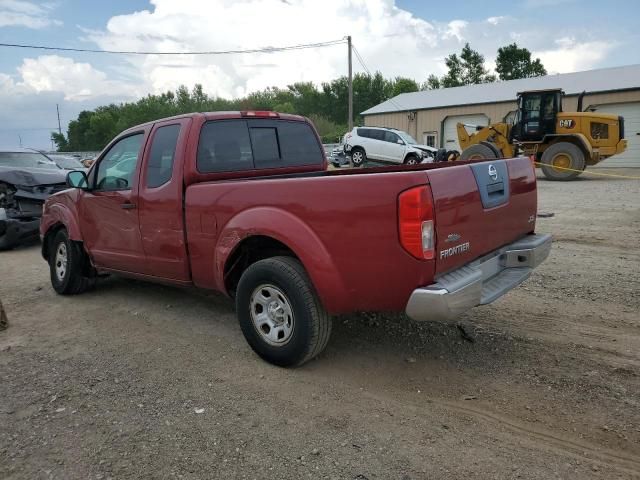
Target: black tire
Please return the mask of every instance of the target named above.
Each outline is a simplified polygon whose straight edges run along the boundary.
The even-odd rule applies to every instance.
[[[48,258],[49,256],[50,275],[52,286],[57,293],[65,295],[80,294],[94,287],[96,279],[88,258],[80,243],[70,240],[66,230],[62,229],[56,233],[49,245]],[[65,251],[66,261],[66,268],[64,265],[62,252]]]
[[[251,348],[263,359],[273,364],[284,367],[301,365],[320,354],[327,345],[331,331],[331,318],[324,309],[305,270],[297,259],[281,256],[261,260],[249,266],[243,273],[238,284],[236,295],[237,314],[242,331]],[[272,310],[273,304],[283,300],[283,306],[288,307],[290,315],[283,315],[277,327],[279,332],[285,330],[284,326],[290,321],[290,332],[281,340],[271,333],[271,328],[267,323],[275,322],[270,316],[278,311],[277,306]],[[269,305],[266,314],[270,319],[260,325],[260,315],[264,319],[264,308],[260,305],[263,299],[272,297],[274,291],[273,300]]]
[[[485,145],[481,144],[476,144],[469,147],[463,151],[459,159],[463,161],[468,160],[480,160],[484,159],[489,160],[498,158],[493,149]]]
[[[8,237],[5,235],[0,235],[0,251],[6,251],[11,250],[16,246],[15,243],[9,241]]]
[[[359,167],[364,165],[367,159],[364,149],[359,147],[355,147],[351,149],[351,161],[354,167]]]
[[[406,165],[416,165],[420,163],[422,161],[414,154],[408,154],[404,161],[405,166]]]
[[[548,180],[557,181],[567,181],[572,180],[579,176],[586,167],[585,154],[577,145],[566,142],[561,142],[548,146],[542,154],[541,163],[543,164],[541,167],[543,173]],[[553,166],[561,158],[561,165]],[[570,170],[562,170],[562,167],[572,169]]]

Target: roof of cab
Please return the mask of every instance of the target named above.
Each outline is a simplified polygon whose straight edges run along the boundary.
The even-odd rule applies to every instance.
[[[186,118],[191,118],[202,115],[208,120],[233,119],[248,118],[255,119],[259,119],[263,118],[268,119],[282,119],[292,121],[301,121],[308,122],[308,119],[299,115],[275,112],[279,117],[247,117],[243,116],[244,111],[215,111],[213,112],[194,112],[168,117],[158,119],[133,126],[125,130],[123,133],[139,129],[144,127],[151,126],[156,123]]]

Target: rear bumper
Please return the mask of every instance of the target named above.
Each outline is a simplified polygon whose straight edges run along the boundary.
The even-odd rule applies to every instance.
[[[552,237],[548,234],[540,235],[532,234],[499,249],[456,270],[441,276],[436,283],[413,291],[406,306],[406,315],[417,321],[446,320],[452,319],[474,306],[489,304],[527,279],[535,268],[547,258],[551,248]]]
[[[12,218],[7,217],[6,212],[4,208],[0,208],[0,249],[5,249],[25,241],[37,238],[39,234],[39,229],[40,219],[25,220]]]

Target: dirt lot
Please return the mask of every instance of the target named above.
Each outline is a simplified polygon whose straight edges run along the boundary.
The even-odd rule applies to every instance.
[[[555,217],[538,219],[538,230],[556,235],[551,258],[521,287],[493,305],[473,310],[460,320],[473,341],[466,340],[456,325],[414,323],[401,316],[364,314],[335,318],[333,336],[324,355],[300,369],[288,370],[273,367],[258,359],[244,342],[230,303],[221,296],[115,278],[105,279],[94,292],[76,297],[55,296],[37,245],[0,253],[0,295],[9,316],[10,328],[0,334],[0,479],[90,478],[361,479],[539,479],[640,478],[640,181],[587,176],[572,183],[539,182],[541,212],[554,212]],[[640,175],[637,170],[615,170],[619,174]]]

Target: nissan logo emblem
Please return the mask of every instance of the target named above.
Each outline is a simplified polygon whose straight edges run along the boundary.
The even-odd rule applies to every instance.
[[[498,179],[498,173],[496,167],[492,164],[490,164],[488,168],[488,173],[492,180],[494,180],[494,181]]]

